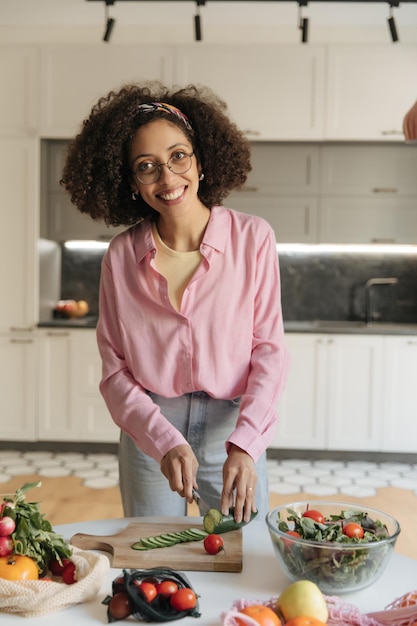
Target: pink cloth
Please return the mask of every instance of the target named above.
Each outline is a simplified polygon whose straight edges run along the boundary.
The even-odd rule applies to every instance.
[[[247,451],[256,462],[272,440],[277,417],[276,406],[285,383],[288,366],[288,356],[284,341],[280,296],[280,280],[275,238],[271,226],[262,219],[218,206],[213,208],[200,249],[203,259],[185,291],[179,313],[170,305],[166,280],[156,269],[154,259],[156,249],[150,223],[146,221],[115,237],[111,242],[102,264],[100,295],[100,312],[97,330],[98,343],[103,362],[103,375],[100,388],[113,419],[120,428],[129,434],[143,451],[158,461],[173,447],[185,442],[183,436],[164,418],[145,390],[167,397],[176,397],[195,391],[204,391],[214,398],[231,399],[242,396],[239,420],[228,441]]]
[[[405,137],[407,141],[417,140],[417,100],[406,115],[403,122],[403,129]]]

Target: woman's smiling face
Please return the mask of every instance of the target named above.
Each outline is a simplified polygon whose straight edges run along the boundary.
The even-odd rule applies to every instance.
[[[179,174],[172,172],[166,164],[171,158],[171,163],[180,161],[186,155],[193,154],[193,148],[188,138],[177,125],[171,123],[164,119],[153,121],[141,127],[136,133],[131,145],[129,154],[130,166],[133,175],[132,180],[133,190],[141,195],[145,202],[160,214],[164,214],[183,211],[194,206],[196,202],[200,203],[197,197],[199,169],[195,156],[191,156],[191,166],[186,172]],[[163,164],[159,169],[159,179],[149,184],[145,184],[139,180],[137,174],[144,173],[151,163],[156,165]]]

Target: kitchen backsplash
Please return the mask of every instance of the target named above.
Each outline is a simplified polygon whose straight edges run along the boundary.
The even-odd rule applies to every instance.
[[[373,310],[380,314],[380,321],[393,321],[403,323],[417,323],[417,254],[393,253],[369,254],[363,253],[318,253],[313,246],[311,252],[280,252],[283,315],[285,321],[324,319],[322,320],[336,320],[365,319],[365,283],[369,278],[382,277],[397,277],[399,282],[394,286],[375,286],[372,292]],[[103,250],[72,250],[62,247],[62,299],[87,299],[92,314],[97,314],[100,268],[103,255]]]

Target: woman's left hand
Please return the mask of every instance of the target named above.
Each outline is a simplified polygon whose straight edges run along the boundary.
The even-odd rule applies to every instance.
[[[242,519],[246,522],[250,522],[251,512],[256,511],[255,498],[257,479],[257,475],[254,461],[250,455],[240,448],[232,444],[229,451],[228,457],[223,467],[223,487],[221,503],[222,514],[226,515],[233,503],[235,493],[234,509],[235,513],[235,520],[239,523]]]

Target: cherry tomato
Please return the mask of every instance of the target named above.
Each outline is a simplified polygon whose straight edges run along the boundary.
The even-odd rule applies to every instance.
[[[146,581],[138,582],[140,581],[135,581],[135,582],[142,593],[146,601],[150,603],[155,598],[157,594],[157,590],[155,584]]]
[[[75,562],[74,564],[71,560],[69,562],[65,564],[62,574],[62,578],[65,583],[69,585],[75,583],[76,581],[75,573],[76,569]]]
[[[131,615],[133,610],[131,602],[129,597],[126,592],[119,592],[114,594],[109,603],[108,608],[108,614],[115,620],[122,620]]]
[[[343,533],[350,538],[356,538],[360,539],[363,538],[364,534],[364,529],[358,524],[354,522],[349,522],[343,526]]]
[[[196,595],[192,589],[184,587],[175,592],[170,598],[170,604],[175,610],[182,611],[186,611],[195,608],[197,601]]]
[[[176,582],[168,579],[162,581],[156,585],[157,594],[167,598],[174,594],[178,590],[178,586]]]
[[[294,541],[289,539],[290,540],[283,539],[284,546],[287,551],[291,550],[294,544]],[[284,534],[291,536],[295,538],[301,538],[301,535],[296,531],[289,530]]]
[[[304,517],[312,519],[316,522],[319,523],[324,523],[325,519],[323,514],[320,511],[312,509],[307,509],[302,515],[302,517]]]
[[[204,538],[204,547],[207,553],[213,555],[217,554],[224,549],[224,544],[223,540],[219,535],[215,534],[211,534]]]
[[[52,574],[58,576],[62,576],[62,574],[66,565],[72,561],[68,558],[63,558],[60,564],[57,558],[53,558],[49,563],[49,568]]]

